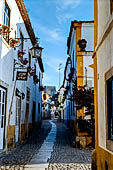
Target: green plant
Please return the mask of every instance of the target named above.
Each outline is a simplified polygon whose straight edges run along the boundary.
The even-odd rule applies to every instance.
[[[9,33],[12,32],[10,31],[14,29],[10,28],[10,26],[2,25],[0,23],[0,35],[9,35]]]
[[[21,41],[19,39],[11,38],[9,40],[10,47],[15,48],[13,47],[17,46],[15,45]]]

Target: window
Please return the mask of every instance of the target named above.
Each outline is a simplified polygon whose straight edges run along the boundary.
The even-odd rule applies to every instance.
[[[6,2],[5,0],[4,11],[4,17],[3,24],[7,26],[10,26],[10,9],[7,3]],[[9,43],[9,35],[4,35],[3,38],[7,41],[5,42]]]
[[[6,90],[0,87],[0,128],[3,128],[4,127],[5,115],[6,101]]]
[[[10,9],[7,3],[5,1],[4,12],[4,25],[9,26],[10,26]]]
[[[107,125],[108,123],[108,140],[113,140],[113,77],[108,80],[107,81],[107,116],[108,120],[106,121],[108,121]]]
[[[27,88],[26,97],[26,101],[29,102],[30,100],[30,90],[31,89]]]
[[[38,103],[38,112],[40,115],[40,103]]]
[[[113,9],[113,0],[110,0],[110,11],[112,15]]]
[[[113,67],[105,74],[106,88],[106,96],[105,94],[106,98],[106,106],[105,104],[106,108],[106,126],[107,124],[106,129],[106,145],[107,149],[111,150],[112,152],[113,150]]]

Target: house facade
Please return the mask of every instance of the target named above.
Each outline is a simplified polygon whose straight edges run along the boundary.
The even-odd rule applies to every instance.
[[[0,3],[0,19],[1,23],[0,46],[0,139],[1,137],[0,144],[0,149],[11,147],[15,147],[16,143],[21,142],[27,138],[33,129],[35,125],[38,125],[41,121],[41,95],[42,79],[42,75],[44,71],[43,65],[41,57],[37,59],[32,55],[31,48],[37,44],[37,41],[28,15],[23,0],[1,0]],[[7,28],[10,28],[11,33],[4,33],[4,26],[7,26]]]
[[[95,37],[94,39],[95,51],[93,56],[94,60],[94,73],[95,81],[94,83],[95,91],[95,133],[96,152],[97,153],[93,154],[93,161],[92,159],[93,165],[92,163],[93,168],[100,170],[108,170],[106,169],[112,170],[113,168],[113,127],[113,121],[112,117],[113,113],[113,102],[112,104],[113,98],[112,91],[113,73],[113,50],[112,46],[113,34],[113,1],[111,0],[105,1],[98,0],[94,1],[94,5],[95,27]],[[94,166],[94,161],[95,159],[96,161],[95,165]],[[96,157],[96,159],[94,158],[94,154]]]
[[[59,104],[60,104],[59,108],[61,112],[61,118],[67,125],[69,127],[73,130],[76,135],[76,141],[78,142],[84,147],[88,145],[92,142],[91,137],[87,137],[90,135],[88,133],[81,131],[78,125],[78,119],[81,119],[86,122],[86,120],[88,121],[92,121],[92,116],[93,115],[89,114],[86,115],[86,108],[82,107],[78,109],[77,100],[76,96],[79,94],[77,94],[77,90],[82,91],[90,89],[91,93],[94,89],[94,76],[92,66],[93,68],[93,61],[92,56],[94,49],[94,22],[92,21],[72,21],[71,23],[69,35],[67,43],[67,53],[69,57],[67,59],[64,72],[64,79],[63,84],[60,89],[59,98]],[[86,44],[86,48],[82,51],[78,42],[82,40],[84,41],[88,44]]]

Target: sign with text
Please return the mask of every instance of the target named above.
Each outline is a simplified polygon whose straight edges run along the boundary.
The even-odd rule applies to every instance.
[[[17,71],[17,73],[16,80],[27,81],[27,72]]]

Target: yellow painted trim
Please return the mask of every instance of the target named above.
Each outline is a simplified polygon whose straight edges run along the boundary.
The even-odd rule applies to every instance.
[[[8,148],[12,149],[13,148],[15,147],[15,125],[11,125],[8,127],[7,125],[8,133]]]
[[[80,76],[82,78],[78,79],[77,80],[77,86],[83,86],[83,56],[81,51],[80,53],[81,56],[78,57],[77,55],[78,53],[78,51],[80,51],[79,45],[77,44],[78,42],[81,38],[81,25],[79,22],[77,25],[77,23],[74,25],[80,26],[76,28],[76,50],[77,64],[77,76]]]
[[[81,30],[82,24],[80,23],[74,23],[74,27],[76,28],[76,50],[77,64],[77,77],[81,77],[77,79],[77,86],[83,86],[83,53],[81,52],[80,51],[79,45],[77,44],[80,39],[81,39],[81,32],[82,28]],[[82,117],[83,120],[84,118],[84,108],[78,111],[77,112],[77,117],[83,116]],[[77,56],[77,55],[79,51],[79,56]]]
[[[95,52],[94,57],[94,96],[95,110],[95,147],[99,146],[98,145],[98,87],[97,72],[97,56]],[[98,4],[97,0],[94,0],[94,48],[96,47],[98,38]]]
[[[90,67],[94,69],[94,64],[92,64],[87,67]]]
[[[104,149],[106,148],[98,147],[97,148],[96,150],[97,154],[98,158],[97,156],[98,160],[97,158],[97,169],[100,170],[106,170],[105,163],[106,162],[107,162],[108,168],[109,170],[113,170],[113,154],[112,154],[106,150]]]

